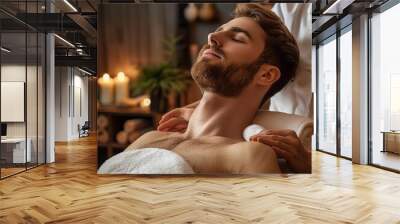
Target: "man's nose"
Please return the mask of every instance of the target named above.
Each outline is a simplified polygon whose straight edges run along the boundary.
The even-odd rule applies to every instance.
[[[222,43],[223,41],[220,34],[217,32],[213,32],[208,35],[208,44],[213,47],[217,47],[217,48],[222,46]]]

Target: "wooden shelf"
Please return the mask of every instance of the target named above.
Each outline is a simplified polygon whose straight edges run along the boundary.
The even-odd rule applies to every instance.
[[[105,116],[108,120],[108,125],[103,129],[108,132],[110,138],[108,143],[98,143],[98,167],[107,159],[116,154],[121,152],[127,148],[131,144],[120,144],[116,142],[116,136],[118,132],[124,130],[124,123],[128,120],[134,119],[138,119],[142,120],[148,124],[148,126],[142,130],[149,129],[154,129],[159,119],[160,115],[156,113],[151,112],[149,108],[134,107],[114,106],[99,106],[98,111],[98,115]]]
[[[117,115],[124,115],[122,116],[128,115],[141,116],[148,117],[152,117],[153,115],[149,108],[133,107],[126,107],[120,106],[122,107],[116,106],[102,106],[98,108],[98,113],[108,114]]]
[[[98,144],[98,147],[106,148],[109,147],[119,149],[124,149],[130,145],[130,143],[126,144],[121,144],[114,142],[109,142],[111,143],[103,144]]]

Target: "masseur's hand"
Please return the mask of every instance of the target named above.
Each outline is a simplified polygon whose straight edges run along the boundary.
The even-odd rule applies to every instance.
[[[311,152],[305,149],[301,142],[296,133],[292,130],[280,129],[282,130],[265,130],[251,137],[250,136],[250,140],[260,142],[270,146],[274,150],[278,157],[284,158],[288,163],[294,172],[303,173],[311,173]]]
[[[188,122],[194,110],[194,108],[182,107],[181,108],[177,108],[170,111],[162,116],[159,122],[159,126],[157,128],[158,131],[182,132],[183,132],[187,129]]]

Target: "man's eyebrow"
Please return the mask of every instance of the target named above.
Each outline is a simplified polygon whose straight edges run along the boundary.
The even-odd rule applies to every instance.
[[[250,39],[252,39],[252,37],[248,31],[243,29],[239,27],[233,27],[229,28],[229,32],[230,31],[238,33],[243,33]],[[217,28],[215,32],[217,32],[223,30],[223,26],[221,26]]]
[[[223,25],[219,26],[215,31],[216,32],[221,31],[223,29]]]

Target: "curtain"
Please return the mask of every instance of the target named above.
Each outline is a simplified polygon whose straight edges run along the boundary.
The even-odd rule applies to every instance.
[[[163,42],[167,37],[175,36],[177,25],[177,8],[176,4],[103,4],[99,7],[98,24],[98,66],[99,74],[108,73],[114,77],[118,72],[122,71],[127,75],[132,77],[135,72],[135,66],[143,66],[153,64],[157,64],[165,60],[163,48]]]

